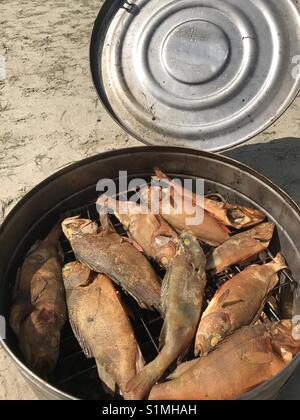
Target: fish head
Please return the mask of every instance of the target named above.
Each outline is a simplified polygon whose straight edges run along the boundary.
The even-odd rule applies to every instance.
[[[200,322],[198,330],[196,337],[195,346],[195,356],[205,356],[213,349],[218,346],[221,342],[231,330],[231,322],[229,316],[224,312],[214,312],[206,316],[204,315]]]
[[[245,225],[246,217],[244,212],[241,208],[237,206],[238,207],[229,208],[227,211],[227,216],[230,222],[235,225],[241,226]]]
[[[266,218],[265,214],[259,210],[243,207],[233,205],[228,207],[227,212],[227,216],[230,223],[234,226],[239,229],[243,227],[250,227],[264,221]]]
[[[176,255],[177,248],[176,239],[166,236],[157,236],[154,241],[156,245],[160,247],[161,251],[158,256],[159,260],[159,264],[163,267],[167,268]]]
[[[269,329],[271,336],[273,350],[280,355],[283,360],[287,363],[291,361],[296,354],[300,351],[300,321],[294,323],[290,320],[284,320],[279,322],[272,324]]]
[[[198,269],[205,268],[206,262],[205,254],[204,253],[197,238],[192,234],[188,232],[182,232],[179,239],[178,255],[189,255],[194,266]]]
[[[72,289],[83,286],[87,285],[89,283],[89,279],[91,274],[91,270],[89,268],[78,262],[72,262],[70,263],[65,265],[62,272],[63,274],[63,279],[65,288],[67,292]]]
[[[99,228],[96,222],[91,221],[93,220],[87,219],[82,219],[79,216],[73,217],[65,219],[62,223],[62,228],[65,235],[68,239],[70,242],[74,236],[78,235],[93,234],[97,234]]]

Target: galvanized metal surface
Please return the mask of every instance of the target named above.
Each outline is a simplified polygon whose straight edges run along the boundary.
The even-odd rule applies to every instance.
[[[300,60],[300,17],[296,0],[136,0],[130,3],[116,0],[106,2],[96,22],[91,45],[91,67],[96,88],[105,106],[121,126],[139,140],[147,144],[191,147],[203,150],[218,151],[232,147],[254,136],[268,126],[285,111],[299,91],[300,79],[296,67]]]
[[[0,228],[0,242],[6,246],[0,246],[0,313],[8,314],[9,308],[9,299],[16,273],[27,251],[38,238],[43,237],[60,214],[75,208],[84,206],[95,198],[95,186],[99,178],[108,178],[117,179],[120,170],[128,169],[129,177],[148,178],[152,173],[154,165],[158,165],[173,176],[193,178],[198,177],[206,179],[207,190],[218,191],[230,199],[263,209],[277,225],[278,241],[275,240],[273,252],[281,248],[296,279],[300,280],[300,239],[296,227],[300,222],[300,210],[287,195],[265,178],[249,168],[223,156],[177,148],[143,148],[127,149],[106,153],[77,163],[57,173],[32,190],[15,208]],[[41,380],[28,369],[21,361],[17,344],[10,331],[7,340],[0,342],[39,395],[43,398],[58,399],[73,399],[78,390],[79,381],[72,390],[62,389],[61,385],[54,387]],[[241,399],[271,399],[277,396],[279,392],[300,362],[300,353],[279,375],[246,395]],[[300,297],[298,293],[295,297],[295,313],[300,313]],[[80,368],[75,363],[75,369]]]

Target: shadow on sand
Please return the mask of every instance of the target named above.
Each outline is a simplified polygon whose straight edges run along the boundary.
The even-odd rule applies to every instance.
[[[268,143],[246,144],[240,147],[228,151],[223,154],[241,162],[253,168],[269,178],[286,192],[300,205],[300,138],[283,138],[279,139],[276,139]]]

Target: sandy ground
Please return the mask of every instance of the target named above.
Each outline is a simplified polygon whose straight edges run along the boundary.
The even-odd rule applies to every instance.
[[[139,145],[135,140],[131,139],[112,122],[100,105],[92,85],[89,70],[89,38],[94,20],[102,2],[98,0],[77,0],[73,2],[65,0],[46,1],[28,0],[0,0],[0,59],[4,57],[6,64],[6,79],[0,83],[0,222],[21,197],[35,185],[59,169],[73,162],[100,152],[116,148]],[[266,131],[247,144],[234,150],[227,152],[228,155],[244,162],[266,174],[286,190],[300,203],[300,174],[299,170],[300,152],[299,130],[300,126],[300,99],[299,96],[285,115]],[[4,352],[0,348],[0,399],[30,399],[35,397]]]

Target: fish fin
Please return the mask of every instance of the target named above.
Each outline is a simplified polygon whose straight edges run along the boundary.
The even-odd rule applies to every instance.
[[[151,177],[153,181],[158,182],[160,181],[160,178],[158,176],[154,175]]]
[[[164,322],[162,327],[159,339],[159,350],[160,350],[164,347],[166,339],[167,331],[167,324],[168,323]]]
[[[134,240],[130,238],[126,237],[121,237],[121,243],[125,242],[129,243],[136,248],[139,252],[144,253],[144,251],[142,247]]]
[[[171,182],[171,180],[159,167],[155,167],[154,169],[155,175],[157,178],[157,179],[162,180],[166,180],[170,182]]]
[[[221,298],[218,298],[218,302],[221,307],[222,307],[228,297],[229,297],[230,293],[230,289],[226,289],[224,293],[219,297]]]
[[[63,264],[65,257],[63,249],[61,244],[59,242],[57,245],[57,251],[59,259],[61,263],[62,264]]]
[[[120,297],[119,298],[120,303],[124,309],[125,313],[127,314],[128,318],[134,321],[136,318],[136,316],[133,311],[130,305],[122,301]]]
[[[269,293],[276,287],[279,282],[279,277],[277,273],[270,277],[270,278],[268,286],[267,293]]]
[[[33,279],[35,280],[32,286],[31,299],[32,304],[36,304],[40,298],[43,294],[46,289],[48,284],[47,280],[43,277],[39,276],[37,276]]]
[[[177,210],[178,206],[177,207],[177,203],[175,199],[175,191],[174,187],[170,185],[169,192],[170,195],[169,196],[170,204],[174,210]]]
[[[80,282],[79,286],[84,289],[85,288],[89,287],[97,278],[99,275],[99,274],[91,270],[89,267],[85,266],[86,270],[86,275],[83,281]]]
[[[263,365],[272,363],[273,357],[272,353],[258,352],[247,352],[249,353],[244,353],[242,357],[245,360],[251,364],[256,364]]]
[[[288,268],[287,265],[286,261],[282,253],[278,253],[274,259],[268,265],[272,267],[273,266],[276,271],[277,272],[278,272],[287,268]]]
[[[250,325],[255,325],[260,318],[265,307],[267,300],[267,295],[266,297],[263,301],[257,312],[257,313],[254,319],[253,320]]]
[[[149,216],[157,226],[157,230],[160,229],[160,228],[162,224],[162,220],[163,220],[161,216],[159,214],[149,213]]]
[[[149,307],[146,303],[139,300],[133,295],[131,293],[131,295],[137,302],[141,309],[148,310],[153,310],[153,308]]]
[[[117,393],[116,392],[117,385],[115,380],[111,374],[107,372],[106,368],[104,366],[97,362],[97,366],[98,374],[103,386],[104,390],[109,394],[113,396]]]
[[[138,299],[134,294],[127,290],[126,291],[123,289],[125,293],[132,297],[138,304],[141,309],[143,309],[152,311],[153,309],[154,308],[150,307],[144,302]],[[118,281],[115,279],[114,278],[114,282],[118,285],[122,287],[122,284]]]
[[[162,283],[161,290],[161,307],[164,314],[166,314],[167,310],[168,297],[169,291],[170,282],[172,266],[170,266],[165,275]]]
[[[176,210],[177,206],[175,198],[176,194],[180,196],[180,197],[183,196],[185,190],[184,189],[181,185],[180,183],[176,182],[176,180],[171,180],[167,175],[162,172],[160,168],[156,167],[154,168],[155,174],[155,176],[151,179],[158,181],[160,181],[165,184],[169,187],[169,200],[172,207]]]
[[[223,309],[236,305],[240,303],[245,303],[245,300],[243,299],[235,299],[237,300],[228,301],[224,302],[221,306]]]
[[[99,215],[101,226],[101,233],[117,232],[115,230],[115,229],[112,224],[107,213],[107,212],[102,213],[101,211]]]
[[[87,345],[85,340],[82,336],[78,330],[76,325],[70,316],[70,324],[73,332],[78,342],[84,353],[84,354],[88,359],[93,358],[93,356],[92,352]]]
[[[153,241],[158,238],[174,239],[172,240],[174,241],[178,240],[177,236],[174,230],[172,233],[172,229],[168,224],[167,226],[166,221],[163,228],[162,226],[164,221],[160,215],[153,214],[152,216],[156,219],[158,225],[157,229],[155,229],[152,235],[152,239],[151,240]]]
[[[108,206],[108,202],[109,200],[108,196],[104,193],[105,194],[100,195],[97,200],[96,203],[96,205],[102,207],[106,207]]]
[[[177,379],[191,368],[199,361],[199,359],[195,359],[188,362],[182,364],[177,367],[167,378],[168,380],[172,380]]]
[[[279,280],[277,273],[276,273],[272,276],[271,277],[269,282],[266,286],[265,295],[266,296],[258,310],[257,314],[253,320],[251,324],[251,325],[255,325],[255,324],[259,319],[261,316],[267,302],[269,293],[271,292],[274,287],[278,284]]]
[[[140,348],[138,344],[137,346],[137,350],[136,365],[136,373],[138,373],[144,368],[145,362]]]
[[[37,240],[31,247],[26,254],[26,258],[27,258],[31,255],[38,249],[42,242],[41,240]]]

